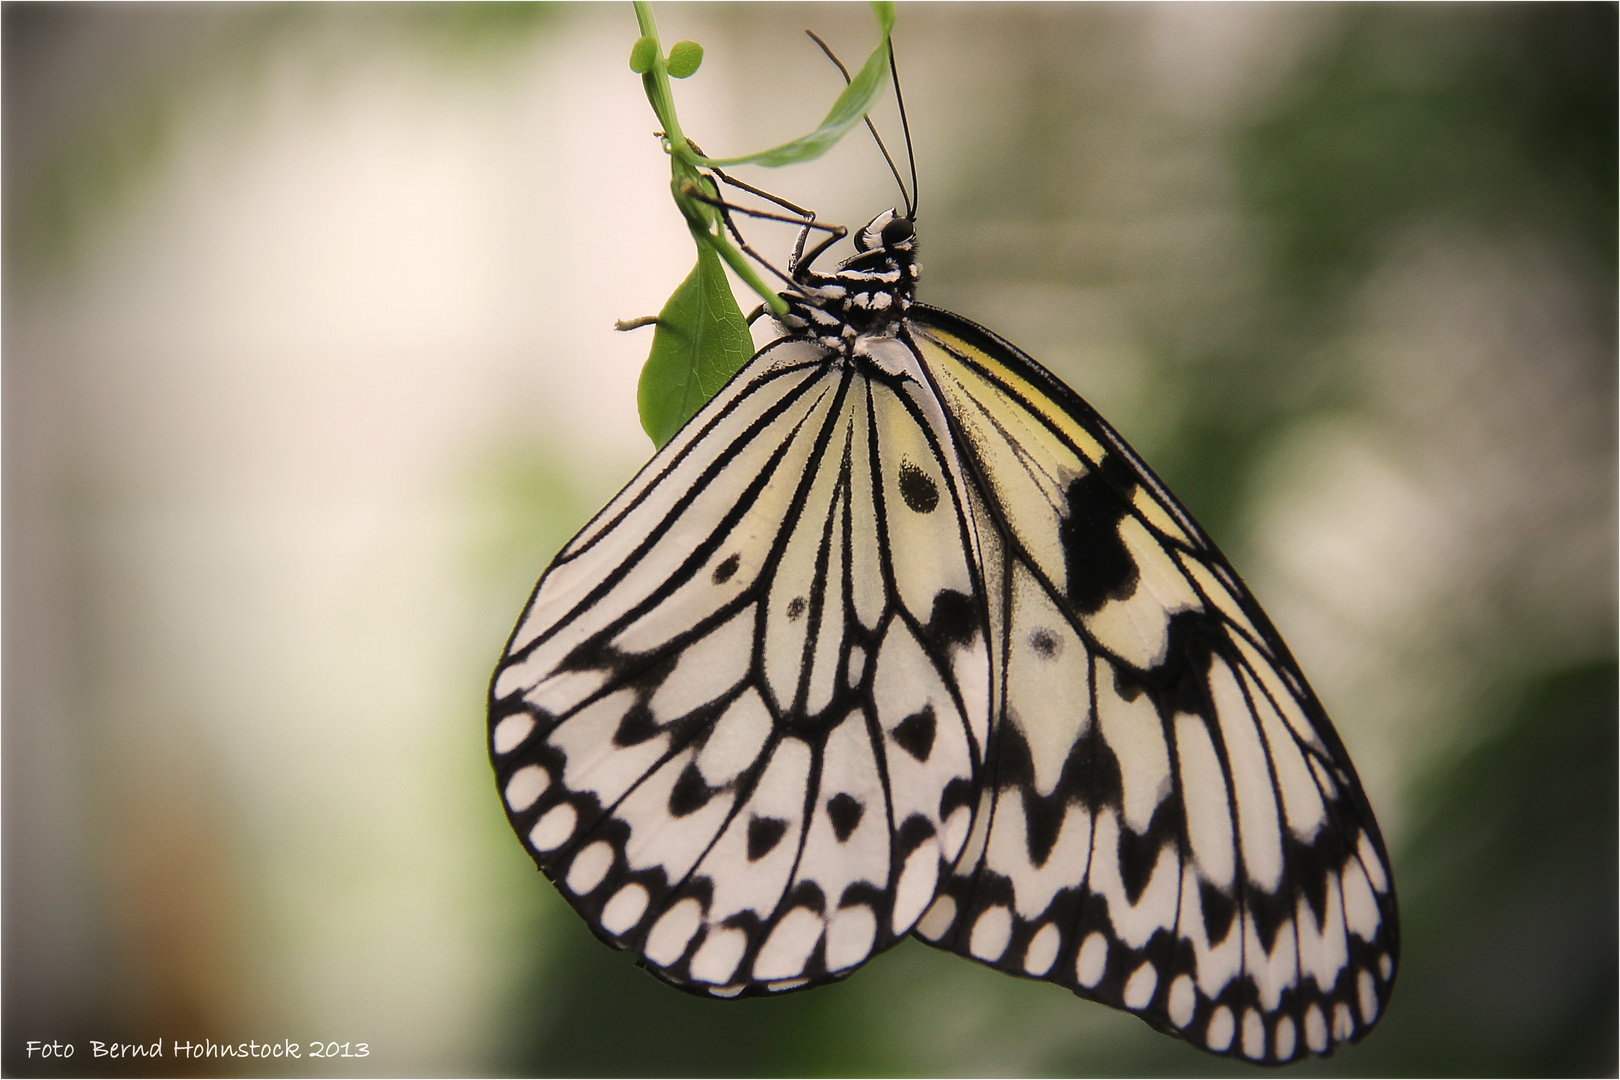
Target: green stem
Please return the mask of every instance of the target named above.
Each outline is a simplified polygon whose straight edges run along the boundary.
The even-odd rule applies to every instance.
[[[745,284],[760,296],[775,315],[785,315],[788,310],[786,302],[766,284],[745,256],[732,245],[725,235],[724,224],[716,207],[687,195],[689,188],[712,188],[701,171],[702,157],[692,147],[680,127],[669,82],[667,64],[649,3],[645,0],[633,0],[641,36],[653,39],[655,47],[652,65],[642,76],[645,92],[664,131],[665,143],[672,160],[672,194],[696,242],[708,245],[725,261]]]

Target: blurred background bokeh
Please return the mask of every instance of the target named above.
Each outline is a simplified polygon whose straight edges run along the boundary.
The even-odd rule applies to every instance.
[[[1196,1053],[1124,1016],[907,941],[840,985],[763,1002],[700,1001],[667,989],[597,942],[541,877],[505,825],[484,758],[484,681],[529,589],[555,550],[651,453],[633,405],[649,333],[615,334],[613,320],[654,313],[693,261],[645,100],[625,58],[637,32],[629,5],[9,5],[4,15],[4,1069],[8,1074],[141,1072],[87,1059],[88,1040],[365,1041],[369,1058],[240,1067],[239,1072],[336,1074],[1143,1074],[1252,1072]],[[901,6],[896,34],[920,173],[923,298],[994,327],[1068,380],[1134,442],[1221,543],[1288,639],[1351,749],[1394,854],[1405,942],[1397,996],[1372,1037],[1298,1074],[1614,1074],[1616,1067],[1616,8],[1612,6]],[[875,37],[864,5],[657,6],[663,38],[704,44],[704,69],[676,89],[686,130],[717,155],[758,150],[813,127],[840,87],[804,27],[858,63]],[[838,221],[860,223],[898,198],[870,142],[857,134],[816,165],[743,175]],[[24,1056],[27,1039],[79,1041],[66,1069]],[[759,244],[783,254],[787,235],[760,224]]]

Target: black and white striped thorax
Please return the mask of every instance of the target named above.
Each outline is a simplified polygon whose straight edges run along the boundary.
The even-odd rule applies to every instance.
[[[856,343],[863,337],[895,337],[899,332],[901,323],[913,301],[920,267],[915,260],[915,236],[912,223],[891,209],[877,216],[854,236],[855,253],[830,274],[819,274],[810,269],[808,260],[793,266],[792,276],[799,289],[781,294],[791,310],[780,320],[791,336],[808,338],[847,359],[854,355]]]

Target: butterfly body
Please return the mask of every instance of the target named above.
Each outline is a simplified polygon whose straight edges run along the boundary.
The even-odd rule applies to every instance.
[[[1343,747],[1281,640],[1219,551],[1115,431],[1065,385],[1007,342],[957,315],[915,303],[915,241],[910,220],[889,211],[856,235],[857,253],[830,275],[795,266],[784,337],[762,349],[559,555],[538,584],[491,683],[489,738],[503,804],[526,848],[598,935],[681,988],[721,997],[777,993],[838,979],[908,934],[1013,974],[1053,981],[1210,1050],[1278,1064],[1361,1036],[1380,1015],[1393,984],[1398,931],[1387,853]]]

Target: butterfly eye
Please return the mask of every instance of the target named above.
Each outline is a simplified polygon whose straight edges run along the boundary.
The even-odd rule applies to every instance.
[[[914,234],[913,226],[910,221],[904,218],[897,217],[884,225],[881,233],[883,243],[886,248],[892,248],[912,238]]]

